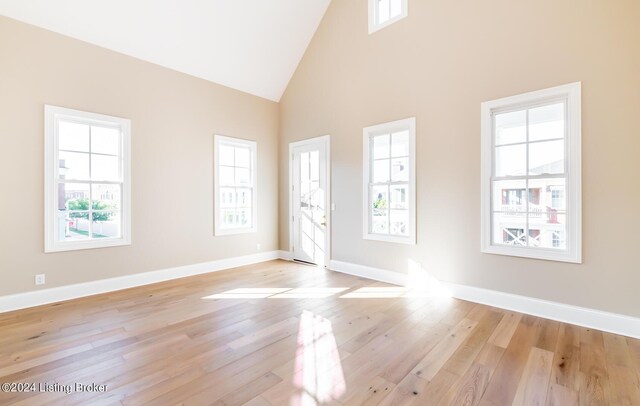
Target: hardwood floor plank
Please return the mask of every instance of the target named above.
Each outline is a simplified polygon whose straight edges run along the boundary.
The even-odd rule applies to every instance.
[[[216,406],[231,405],[243,405],[261,393],[281,382],[281,378],[270,372],[267,373],[232,392],[231,392],[217,400],[212,404]],[[196,400],[193,404],[197,406],[205,403],[201,401],[209,402],[205,399]],[[186,400],[185,405],[191,404],[190,400]]]
[[[369,385],[365,385],[353,391],[350,398],[341,402],[345,405],[353,406],[364,405],[376,405],[382,401],[388,394],[392,392],[396,385],[376,375]]]
[[[595,330],[580,327],[580,405],[605,405],[612,404],[611,400],[612,398],[609,383],[609,375],[607,370],[604,343],[603,333]]]
[[[156,384],[144,389],[137,391],[130,395],[125,396],[121,403],[126,406],[140,405],[151,401],[170,391],[182,386],[187,385],[191,382],[203,376],[205,373],[201,368],[191,367],[186,371],[179,375]]]
[[[507,312],[503,317],[501,321],[492,335],[489,339],[488,342],[496,345],[503,348],[507,348],[508,345],[519,324],[523,314],[511,312]]]
[[[526,366],[518,387],[513,403],[517,405],[544,405],[546,402],[552,366],[553,356],[552,352],[535,347],[533,347],[530,352]]]
[[[559,329],[559,333],[553,363],[551,381],[553,384],[560,385],[575,391],[579,391],[580,383],[580,378],[579,374],[580,368],[580,342],[579,329],[575,326],[566,324],[562,324]]]
[[[558,338],[560,325],[561,323],[552,320],[540,319],[540,332],[534,346],[547,351],[554,352],[556,349]]]
[[[575,406],[579,405],[579,394],[576,390],[554,383],[550,383],[547,401],[547,405],[552,406]]]
[[[640,383],[636,372],[633,368],[616,365],[607,365],[610,394],[611,404],[625,406],[635,406],[640,405]]]
[[[411,373],[430,381],[434,377],[472,331],[478,322],[468,319],[463,319],[459,324],[452,328],[450,332],[412,369]]]
[[[244,404],[244,406],[273,406],[270,402],[266,401],[262,396],[257,396]]]
[[[525,368],[530,352],[538,336],[540,326],[535,317],[525,315],[520,318],[520,321],[492,376],[488,386],[481,400],[481,405],[507,405],[512,403],[517,391],[521,377]],[[504,343],[501,337],[500,345]]]
[[[441,369],[429,382],[425,389],[416,396],[414,403],[418,405],[434,404],[435,405],[439,404],[442,399],[446,396],[452,385],[456,385],[459,380],[460,380],[461,376],[443,369]]]
[[[483,394],[488,384],[491,375],[491,371],[489,367],[478,363],[471,366],[465,374],[455,385],[451,385],[448,392],[438,404],[445,405],[463,405],[474,406],[478,405]]]
[[[491,335],[495,330],[501,319],[500,313],[485,310],[482,314],[483,317],[479,317],[475,328],[465,340],[456,350],[445,364],[443,368],[461,377],[470,367]]]
[[[418,395],[424,391],[429,383],[428,381],[414,374],[410,373],[378,404],[382,406],[390,406],[411,405],[413,404],[418,405],[417,400]]]
[[[424,332],[413,341],[396,339],[398,343],[404,344],[399,347],[394,358],[385,366],[381,376],[391,382],[397,384],[418,365],[421,360],[424,359],[448,332],[448,328],[444,325],[436,325],[428,332]]]

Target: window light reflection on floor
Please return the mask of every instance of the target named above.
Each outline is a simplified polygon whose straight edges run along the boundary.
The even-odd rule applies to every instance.
[[[293,288],[238,288],[221,293],[203,297],[203,299],[244,299],[265,298],[284,292],[291,290]]]
[[[344,287],[326,288],[319,287],[315,288],[300,288],[292,289],[287,291],[270,297],[271,298],[326,298],[345,291],[349,289],[348,287]]]
[[[388,298],[424,298],[428,297],[441,298],[450,298],[452,294],[448,288],[429,273],[416,261],[409,259],[407,268],[406,281],[406,286],[369,286],[356,289],[350,292],[345,292],[353,288],[347,287],[307,287],[293,288],[287,287],[279,288],[275,287],[255,288],[241,288],[229,290],[224,292],[203,297],[205,299],[305,299],[337,297],[344,299],[352,299],[356,298],[365,299]]]
[[[301,405],[327,403],[336,400],[346,392],[346,385],[336,341],[333,333],[331,321],[321,316],[305,310],[300,317],[300,328],[299,328],[293,380],[293,385],[300,390],[292,396],[289,405]]]
[[[298,298],[302,299],[311,298],[326,298],[348,290],[348,287],[312,287],[310,288],[239,288],[203,297],[203,299],[260,299],[264,298],[277,299],[287,298],[291,299]]]

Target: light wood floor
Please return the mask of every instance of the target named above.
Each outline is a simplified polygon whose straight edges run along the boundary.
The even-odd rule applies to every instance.
[[[80,383],[107,384],[106,393],[0,393],[0,404],[41,405],[59,404],[252,405],[325,404],[504,405],[566,405],[579,404],[640,405],[640,341],[606,333],[462,301],[411,293],[398,287],[282,261],[272,262],[0,315],[0,382],[57,383],[61,385]]]

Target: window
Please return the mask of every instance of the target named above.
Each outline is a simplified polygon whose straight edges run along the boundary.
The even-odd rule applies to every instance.
[[[130,120],[46,105],[45,113],[45,252],[51,252],[127,245],[131,242],[130,221]]]
[[[415,118],[410,118],[389,123],[368,127],[363,130],[363,137],[364,173],[363,171],[364,235],[365,239],[412,244],[416,243],[415,217]]]
[[[580,82],[489,102],[482,103],[482,252],[581,263],[581,141]]]
[[[551,197],[551,207],[554,208],[562,208],[564,205],[564,191],[562,186],[552,186],[550,187]]]
[[[215,172],[214,182],[215,196],[215,235],[223,235],[256,232],[257,216],[256,168],[256,142],[215,135],[214,140]]]
[[[552,246],[556,248],[561,248],[564,244],[563,238],[562,237],[564,233],[561,231],[555,231],[557,232],[553,232],[552,239]]]
[[[407,17],[408,13],[408,0],[369,0],[369,34],[379,30],[397,21]]]

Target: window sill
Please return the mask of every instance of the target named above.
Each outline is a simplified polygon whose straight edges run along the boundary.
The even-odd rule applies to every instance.
[[[523,248],[508,246],[490,245],[482,248],[481,253],[520,257],[524,258],[562,262],[581,264],[582,262],[581,255],[577,252],[569,250],[558,250],[539,248]]]
[[[54,242],[45,245],[45,253],[72,251],[90,249],[96,249],[131,245],[130,239],[119,238],[115,239],[98,240],[63,242]]]
[[[365,233],[363,236],[363,239],[376,241],[396,243],[410,245],[416,245],[416,238],[411,236],[405,237],[389,236],[369,233]]]
[[[228,229],[216,230],[214,235],[217,236],[234,235],[241,234],[256,233],[258,228],[254,227],[253,228],[239,229]]]

